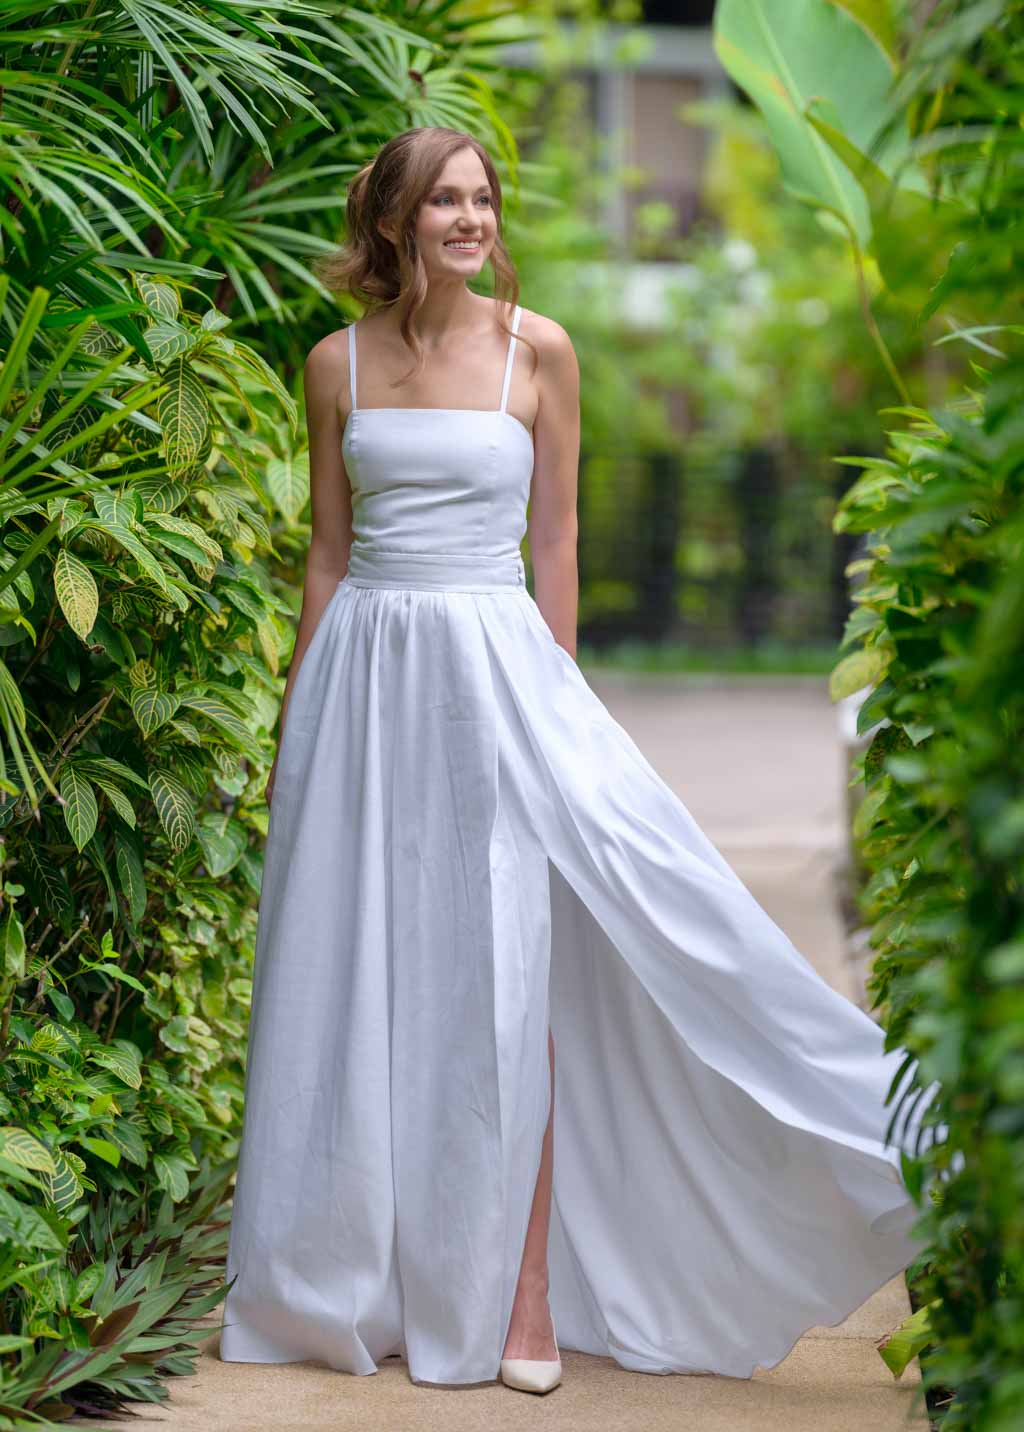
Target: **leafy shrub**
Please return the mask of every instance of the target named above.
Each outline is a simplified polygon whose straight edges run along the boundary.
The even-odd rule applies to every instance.
[[[854,831],[868,877],[859,897],[877,954],[869,985],[893,1042],[905,1045],[915,1068],[892,1112],[893,1124],[909,1118],[935,1079],[941,1086],[924,1119],[947,1127],[943,1141],[919,1148],[907,1177],[919,1199],[931,1171],[921,1229],[928,1244],[911,1285],[920,1306],[882,1353],[897,1374],[916,1351],[939,1426],[1001,1432],[1018,1428],[1024,1399],[1024,851],[1024,359],[1016,317],[1023,291],[1021,116],[1024,105],[1024,8],[1019,1],[943,0],[903,35],[886,6],[811,4],[814,24],[788,33],[776,7],[771,35],[743,32],[740,0],[722,0],[718,13],[728,40],[777,46],[764,68],[736,60],[741,79],[765,108],[793,188],[846,228],[858,271],[874,261],[884,282],[883,299],[920,325],[942,312],[954,337],[977,355],[970,387],[935,411],[914,403],[875,326],[879,350],[903,400],[883,457],[845,458],[862,469],[836,514],[838,530],[867,534],[868,555],[852,565],[859,582],[831,688],[835,697],[865,690],[858,726],[874,733],[862,763],[865,788]],[[864,61],[814,84],[825,32],[845,36]],[[792,106],[773,103],[771,68],[783,56]]]

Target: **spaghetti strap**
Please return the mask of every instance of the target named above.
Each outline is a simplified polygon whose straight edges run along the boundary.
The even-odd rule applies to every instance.
[[[512,326],[512,337],[510,335],[499,411],[504,412],[506,408],[515,349],[516,337],[522,310],[517,304],[514,315]]]
[[[350,372],[351,410],[355,410],[357,406],[356,387],[356,349],[355,334],[356,322],[351,322],[348,327],[349,364]]]

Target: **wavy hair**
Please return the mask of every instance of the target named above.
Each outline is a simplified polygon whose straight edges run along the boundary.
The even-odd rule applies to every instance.
[[[373,159],[356,172],[347,187],[347,235],[339,250],[315,260],[311,268],[320,282],[330,291],[352,293],[374,311],[393,305],[399,316],[399,332],[416,359],[413,369],[392,386],[398,386],[416,375],[423,367],[423,351],[411,325],[426,296],[428,280],[415,240],[416,217],[452,153],[468,146],[479,156],[490,184],[497,223],[495,239],[489,259],[494,270],[498,325],[511,337],[510,319],[501,311],[504,302],[510,315],[518,301],[519,287],[516,271],[502,237],[502,192],[498,173],[485,147],[469,133],[446,127],[426,126],[406,130],[387,141]],[[379,226],[383,220],[397,235],[397,244],[384,236]],[[538,355],[535,343],[517,333],[517,337]]]

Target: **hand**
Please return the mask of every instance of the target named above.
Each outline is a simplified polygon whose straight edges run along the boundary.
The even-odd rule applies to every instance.
[[[278,758],[276,754],[275,756],[268,779],[265,791],[265,798],[268,808],[271,804],[277,769]]]

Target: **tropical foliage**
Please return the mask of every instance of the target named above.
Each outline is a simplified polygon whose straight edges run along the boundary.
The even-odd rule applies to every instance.
[[[915,329],[937,315],[970,358],[969,382],[953,399],[934,407],[918,398],[890,356],[870,306],[866,315],[901,403],[890,409],[884,456],[843,458],[861,471],[840,507],[836,527],[865,534],[869,552],[854,565],[859,587],[832,685],[835,697],[863,690],[859,726],[868,737],[856,834],[868,876],[860,896],[877,954],[870,986],[893,1043],[907,1046],[914,1073],[893,1109],[893,1127],[909,1117],[934,1079],[942,1086],[925,1119],[947,1125],[942,1142],[924,1138],[905,1168],[923,1209],[919,1227],[928,1245],[912,1271],[919,1309],[882,1353],[897,1374],[918,1350],[933,1412],[942,1427],[1011,1432],[1024,1406],[1024,834],[1021,754],[1024,701],[1024,330],[1017,320],[1023,287],[1021,120],[1024,107],[1024,13],[1019,1],[944,0],[919,27],[902,29],[884,5],[722,1],[717,12],[718,52],[766,116],[792,190],[843,227],[859,274],[873,261],[884,279],[883,303],[900,308]],[[858,61],[836,68],[823,60],[838,45]]]
[[[515,180],[516,148],[495,103],[492,46],[504,6],[305,3],[220,4],[122,0],[107,8],[17,0],[6,8],[0,99],[0,333],[0,933],[0,1426],[35,1427],[166,1395],[165,1376],[190,1370],[198,1319],[223,1298],[226,1207],[240,1128],[244,1048],[266,808],[263,796],[291,633],[309,477],[295,392],[315,308],[321,333],[339,324],[307,263],[338,240],[345,180],[392,131],[431,122],[473,127]]]

